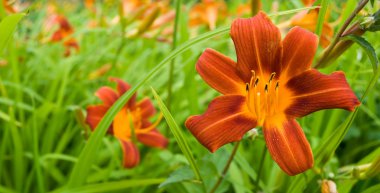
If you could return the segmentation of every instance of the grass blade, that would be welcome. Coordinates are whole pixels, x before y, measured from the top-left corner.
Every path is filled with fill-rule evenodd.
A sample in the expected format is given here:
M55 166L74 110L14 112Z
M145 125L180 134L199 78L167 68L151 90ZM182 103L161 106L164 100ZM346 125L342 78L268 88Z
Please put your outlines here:
M153 88L151 88L154 96L162 113L165 118L167 123L177 142L183 154L184 154L188 161L191 167L194 172L196 179L202 181L198 166L196 164L195 160L185 139L181 131L181 130L175 121L173 117L165 105L160 97L157 93Z
M321 3L321 7L319 11L317 25L316 27L316 31L315 31L318 37L320 37L321 37L325 15L326 15L329 4L330 1L328 0L322 0ZM322 38L318 38L320 39Z
M146 186L158 184L159 184L166 180L163 178L160 178L156 179L149 179L129 180L124 180L112 182L109 182L94 184L84 186L70 189L64 191L64 192L71 193L100 193L107 192L120 191L129 188L142 186ZM61 192L59 190L58 191L54 191L53 193L57 192Z
M9 38L10 38L14 31L16 27L19 22L26 14L24 13L16 13L18 14L13 14L6 17L0 22L0 56L1 56Z

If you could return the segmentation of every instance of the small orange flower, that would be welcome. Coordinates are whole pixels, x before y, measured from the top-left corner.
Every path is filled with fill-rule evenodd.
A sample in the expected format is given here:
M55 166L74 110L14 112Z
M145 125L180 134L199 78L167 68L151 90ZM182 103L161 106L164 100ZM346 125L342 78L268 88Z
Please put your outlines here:
M142 143L148 146L160 148L165 148L169 142L164 136L160 134L156 128L161 118L159 118L153 125L149 120L156 112L156 111L151 101L147 97L136 103L136 94L134 94L121 111L117 114L108 130L108 133L114 135L120 142L123 152L124 157L123 166L127 168L132 168L139 164L140 158L139 152L133 138L135 138ZM125 82L116 78L110 78L110 80L117 83L117 91L109 87L103 86L95 93L103 102L103 104L97 105L92 105L87 108L87 113L86 121L90 126L92 130L95 129L107 111L121 95L130 89L130 86Z
M190 26L195 26L205 24L212 30L215 29L218 18L218 16L226 16L227 12L227 7L224 1L218 0L202 0L202 2L197 4L191 9L190 14Z
M54 15L53 18L53 23L57 24L60 26L59 27L53 34L50 41L53 42L59 42L70 36L74 33L74 31L72 27L68 21L64 16L58 15ZM71 54L71 50L72 48L76 50L77 51L79 51L79 46L76 40L76 39L71 37L64 41L63 44L65 47L65 56L69 56Z
M236 62L214 50L208 49L201 55L196 65L196 69L203 79L213 88L223 94L212 101L204 114L189 117L185 124L198 141L213 152L225 144L241 140L244 134L253 128L262 126L265 140L269 151L275 162L289 175L295 175L313 167L313 155L309 144L301 128L295 119L323 109L340 108L352 111L360 103L348 84L343 72L335 72L330 75L325 75L310 67L317 48L317 36L310 32L299 27L293 27L282 41L279 30L264 13L259 12L256 16L248 19L237 19L233 22L230 33L235 45L237 58Z

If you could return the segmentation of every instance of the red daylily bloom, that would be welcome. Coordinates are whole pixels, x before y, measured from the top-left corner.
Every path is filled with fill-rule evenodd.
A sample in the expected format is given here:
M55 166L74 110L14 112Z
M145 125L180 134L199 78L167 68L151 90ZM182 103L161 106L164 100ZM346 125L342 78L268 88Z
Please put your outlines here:
M53 42L59 42L63 40L64 40L63 44L65 47L65 51L64 55L68 57L71 53L71 49L76 49L74 50L79 51L79 46L76 40L77 39L72 38L72 37L65 40L64 39L70 36L74 33L74 29L73 28L65 17L60 15L54 15L52 21L53 19L53 23L55 23L59 25L59 27L53 34L50 41Z
M133 140L134 138L133 133L138 141L150 147L164 148L168 145L168 140L164 136L160 134L156 128L160 120L160 117L155 123L151 123L149 120L156 112L152 103L147 97L136 103L136 94L134 94L119 113L115 117L111 125L108 130L108 133L114 135L120 142L123 152L124 157L123 166L127 168L132 168L139 164L140 158L139 152L136 145ZM102 87L95 93L103 102L103 104L97 105L92 105L87 108L87 114L86 121L90 126L94 130L107 111L121 95L130 89L130 85L120 79L114 78L109 79L117 83L117 91L109 87Z
M292 28L285 38L281 41L281 35L279 30L264 13L259 12L256 16L248 19L237 19L233 22L230 33L235 45L237 62L212 49L207 49L200 57L196 65L196 69L203 79L213 88L223 94L212 101L204 114L189 117L185 124L198 141L213 152L222 146L228 143L241 140L244 134L255 127L262 126L265 140L269 151L275 162L289 175L295 175L313 167L313 155L309 144L301 128L296 119L322 109L340 108L352 111L360 103L348 84L343 72L335 72L330 75L325 75L310 67L317 48L317 35L298 27Z

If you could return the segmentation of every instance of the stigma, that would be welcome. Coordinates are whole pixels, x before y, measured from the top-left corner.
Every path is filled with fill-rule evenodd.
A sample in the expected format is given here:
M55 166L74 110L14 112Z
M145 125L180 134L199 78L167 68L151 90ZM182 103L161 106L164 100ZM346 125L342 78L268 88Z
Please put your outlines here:
M264 79L265 77L261 78L256 75L255 71L251 70L252 74L249 83L246 83L246 99L248 108L250 112L254 114L257 118L257 125L262 126L264 121L266 117L272 116L276 114L278 107L278 93L280 84L276 77L276 73L272 72L266 82Z

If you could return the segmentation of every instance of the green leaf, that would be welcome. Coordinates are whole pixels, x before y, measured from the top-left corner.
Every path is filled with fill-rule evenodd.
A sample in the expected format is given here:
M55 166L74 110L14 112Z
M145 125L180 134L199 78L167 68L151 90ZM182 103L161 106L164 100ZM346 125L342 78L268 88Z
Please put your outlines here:
M369 188L362 192L363 193L376 193L380 192L380 184L373 186Z
M155 98L162 113L165 118L167 123L177 142L183 154L184 154L188 161L194 173L197 180L202 181L198 166L197 166L194 158L190 150L190 148L186 141L185 137L183 135L181 130L177 124L169 111L158 94L157 93L153 88L151 88Z
M371 6L374 7L374 0L370 0Z
M194 174L192 170L189 166L185 166L176 170L172 173L170 175L164 182L159 185L159 188L161 188L171 184L180 182L189 181L193 181L194 179Z
M158 184L162 183L165 179L164 178L160 178L158 179L142 179L124 180L112 182L104 182L96 184L93 184L75 188L65 190L61 191L61 190L54 191L54 193L56 192L79 193L98 193L109 192L125 190L125 189L133 187L146 186Z
M375 49L373 48L371 44L362 37L355 35L349 35L342 38L344 40L350 40L356 43L362 48L364 49L364 50L367 54L371 62L373 68L373 72L375 73L378 67L378 62L379 64L378 58L377 58Z
M372 15L372 17L366 17L369 18L370 22L371 25L367 28L364 29L367 31L375 32L380 30L380 10L377 11L377 12Z
M26 14L24 13L16 13L18 14L13 14L6 17L0 22L0 55L2 55L3 50L5 47L9 38L10 38L14 31L16 27L19 22Z

